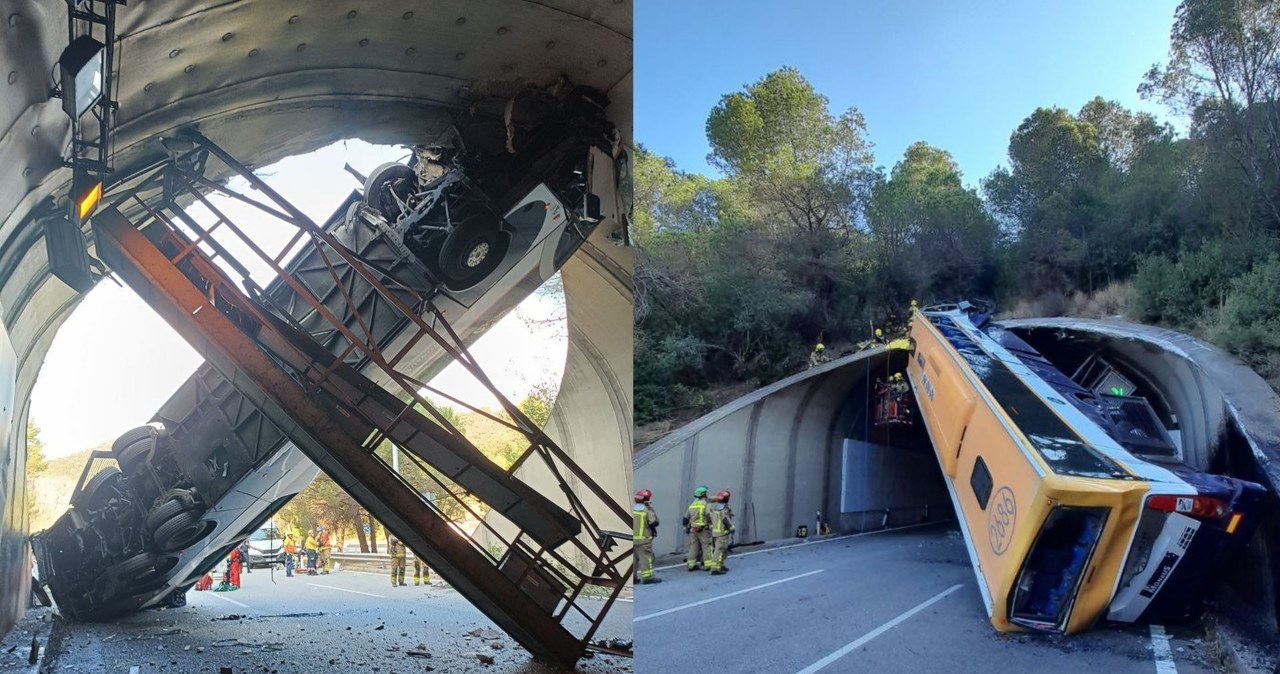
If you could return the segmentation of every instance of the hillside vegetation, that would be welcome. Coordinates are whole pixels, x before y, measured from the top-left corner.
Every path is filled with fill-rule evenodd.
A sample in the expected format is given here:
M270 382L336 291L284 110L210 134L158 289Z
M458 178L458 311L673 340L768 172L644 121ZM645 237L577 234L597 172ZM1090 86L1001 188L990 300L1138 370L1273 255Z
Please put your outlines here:
M1190 121L1185 135L1154 116L1096 97L1078 110L1036 108L1010 133L1006 163L969 187L947 149L916 142L887 170L876 165L871 131L857 108L833 113L826 98L795 69L783 68L723 97L707 116L710 162L724 178L685 173L671 161L641 150L637 162L635 392L637 425L687 416L711 409L708 392L745 381L759 386L797 371L815 342L853 342L870 337L872 327L902 324L910 300L994 299L1002 310L1013 315L1119 315L1196 334L1241 357L1276 385L1280 367L1280 3L1251 0L1186 0L1177 7L1168 59L1134 83L1141 95Z

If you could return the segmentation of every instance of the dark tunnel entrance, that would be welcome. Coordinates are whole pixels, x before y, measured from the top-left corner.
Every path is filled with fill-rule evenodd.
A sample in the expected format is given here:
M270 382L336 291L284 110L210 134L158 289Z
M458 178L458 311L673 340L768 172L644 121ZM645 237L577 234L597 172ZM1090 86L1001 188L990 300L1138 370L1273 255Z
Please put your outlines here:
M884 404L885 388L891 385L895 374L905 373L909 351L885 350L848 367L854 370L842 411L836 421L837 446L833 447L834 472L840 479L834 512L839 513L833 528L840 531L859 532L955 518L954 508L949 498L932 444L922 419L916 414L913 394L907 390L905 397L906 410L901 421L877 412L877 406Z

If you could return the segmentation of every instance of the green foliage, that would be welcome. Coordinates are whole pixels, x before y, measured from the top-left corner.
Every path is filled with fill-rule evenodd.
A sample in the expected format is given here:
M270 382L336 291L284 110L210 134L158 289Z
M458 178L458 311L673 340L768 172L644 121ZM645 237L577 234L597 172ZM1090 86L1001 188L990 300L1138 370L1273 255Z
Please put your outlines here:
M868 217L876 286L884 290L876 299L883 305L906 306L911 298L992 296L994 291L993 253L998 237L996 222L986 211L977 191L963 187L960 170L949 153L921 142L910 146L887 180L878 181L873 189Z
M33 421L28 420L26 428L26 468L25 475L28 513L30 520L34 522L40 520L40 506L35 496L36 492L35 482L38 476L46 470L47 464L44 453L44 445L39 436L41 430Z
M1266 254L1267 247L1256 242L1221 240L1212 240L1200 249L1182 251L1175 260L1159 255L1146 258L1139 264L1134 280L1136 294L1136 319L1163 324L1191 330L1215 322L1237 278L1248 272L1256 260Z
M740 91L724 95L708 117L705 130L712 149L708 162L748 187L753 204L773 227L787 225L807 231L846 228L854 222L860 204L864 201L873 157L863 115L854 107L837 116L828 111L829 102L795 69L782 67Z
M1280 315L1280 257L1274 255L1256 266L1252 271L1235 279L1224 304L1217 342L1272 379L1280 375Z

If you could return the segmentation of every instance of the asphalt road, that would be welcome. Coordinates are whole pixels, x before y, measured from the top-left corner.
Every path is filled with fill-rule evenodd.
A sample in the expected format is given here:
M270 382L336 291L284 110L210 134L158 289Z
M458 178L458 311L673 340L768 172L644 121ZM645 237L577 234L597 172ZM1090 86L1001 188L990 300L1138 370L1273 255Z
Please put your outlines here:
M682 566L658 571L664 582L635 589L635 671L639 672L944 672L989 674L993 672L1081 673L1206 674L1214 671L1198 625L1156 627L1140 626L1105 625L1085 634L1068 637L996 633L989 624L959 532L946 526L932 526L743 554L726 560L731 572L721 576L687 572Z
M558 671L538 662L455 591L439 583L429 588L412 586L392 587L386 575L344 571L327 575L285 577L283 573L257 569L242 576L242 588L232 592L188 592L188 606L178 609L148 610L109 624L70 623L48 672L106 672L123 674L156 672L216 674L221 667L231 667L234 674L259 672L273 674L371 672L404 674L422 672L516 672L527 674ZM616 603L597 637L631 639L631 603ZM631 671L631 659L604 655L581 660L576 672L592 673ZM405 655L421 645L431 658ZM493 656L494 664L481 664L476 652ZM473 630L488 630L479 636L467 636Z

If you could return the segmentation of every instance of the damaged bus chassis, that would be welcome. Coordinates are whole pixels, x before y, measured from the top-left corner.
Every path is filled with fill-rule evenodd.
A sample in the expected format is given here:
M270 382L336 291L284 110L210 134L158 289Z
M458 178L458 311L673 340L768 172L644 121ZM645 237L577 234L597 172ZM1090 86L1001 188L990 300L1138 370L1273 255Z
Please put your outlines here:
M182 601L183 593L323 470L440 575L536 657L569 666L580 657L631 574L625 509L489 381L465 345L565 262L601 222L625 220L617 183L626 162L598 95L576 91L526 135L516 135L515 152L468 150L461 133L439 144L420 146L410 165L383 165L320 226L211 141L192 131L164 142L170 158L120 184L93 223L98 256L208 359L151 420L91 458L66 514L32 539L42 579L66 616L88 620L106 619L147 607ZM425 397L425 390L471 408L424 383L451 361L459 363L501 403L506 418L470 408L525 435L530 447L516 466L541 460L559 492L543 495L479 452ZM432 500L375 452L389 443L431 479L433 496L454 500L480 521L487 545L461 534ZM215 192L252 207L259 219L290 232L285 246L270 251L207 197ZM590 585L608 596L598 608L581 600ZM589 627L571 633L564 618L583 616ZM185 206L195 204L213 216L204 225ZM472 509L465 496L484 502L488 514ZM250 188L237 192L228 176Z

